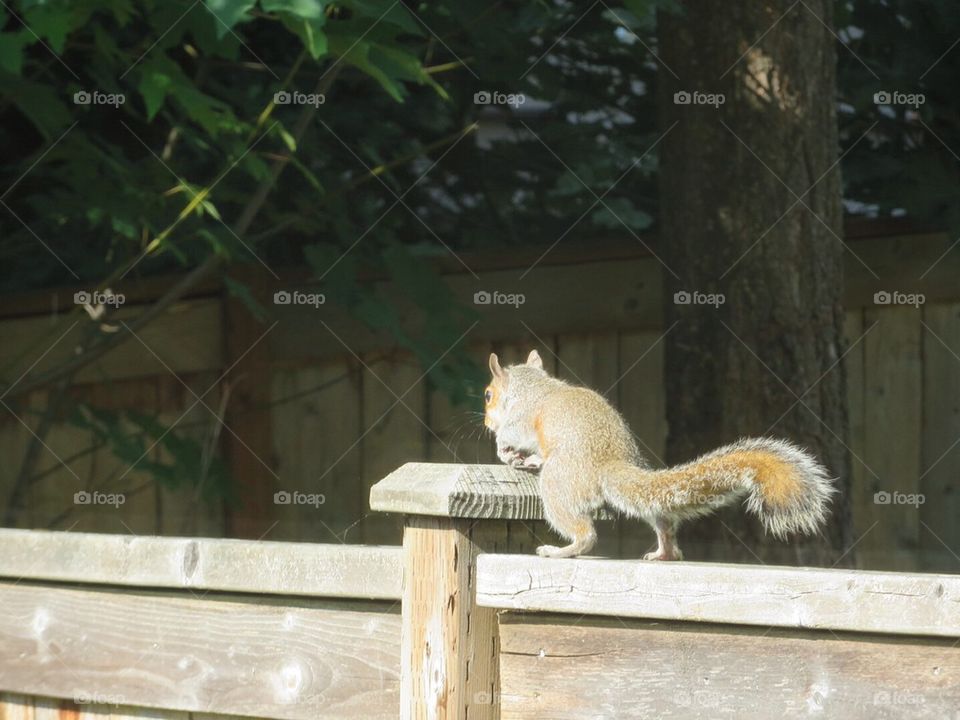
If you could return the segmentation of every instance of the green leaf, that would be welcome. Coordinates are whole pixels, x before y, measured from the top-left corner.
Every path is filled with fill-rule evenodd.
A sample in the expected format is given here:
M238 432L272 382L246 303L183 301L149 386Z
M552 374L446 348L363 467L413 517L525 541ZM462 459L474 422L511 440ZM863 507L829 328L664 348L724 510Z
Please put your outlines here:
M146 63L143 68L138 89L144 100L146 107L148 121L152 121L163 104L164 99L172 85L172 81L162 68L152 63Z
M260 321L265 323L269 318L269 314L262 304L258 302L247 285L232 278L225 275L223 281L228 291L231 296L241 301L254 317Z
M392 0L344 0L343 4L358 14L371 18L378 24L389 23L395 25L410 34L419 35L424 35L423 27L411 14L403 4Z
M256 0L207 0L205 5L218 21L216 30L218 38L221 38L241 20L245 18L249 10L256 4Z
M42 5L34 8L24 13L25 24L37 35L46 39L52 50L57 54L61 54L64 48L67 35L70 29L71 11L69 6L59 5Z
M0 33L0 68L14 75L20 75L23 62L23 48L28 44L32 38L26 30L20 32Z
M262 0L261 5L262 9L266 12L278 12L287 13L299 18L316 20L325 17L324 11L326 3L319 0Z
M62 95L46 83L39 83L14 76L5 77L4 93L47 139L60 133L71 122L72 116L66 105L61 100Z
M284 25L301 39L306 49L315 60L326 54L328 47L327 37L323 29L327 18L322 14L316 19L300 17L282 12L281 17Z

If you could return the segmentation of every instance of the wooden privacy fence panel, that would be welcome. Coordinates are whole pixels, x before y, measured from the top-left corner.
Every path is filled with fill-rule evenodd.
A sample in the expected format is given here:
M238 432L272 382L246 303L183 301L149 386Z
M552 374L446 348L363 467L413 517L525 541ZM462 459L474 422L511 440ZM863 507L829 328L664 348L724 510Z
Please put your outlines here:
M349 717L396 718L399 706L401 554L398 548L353 547L183 538L131 537L7 530L0 532L0 686L0 690L40 696L190 712L254 716L292 720Z
M904 638L876 635L678 622L656 622L617 617L508 613L500 615L501 688L498 700L502 718L569 720L593 719L766 720L773 718L819 717L840 720L954 720L960 707L960 654L953 640Z
M409 356L391 351L392 339L369 332L332 302L319 309L295 305L271 306L277 325L257 326L268 363L236 379L241 384L257 380L265 406L243 408L258 420L218 430L220 403L239 397L217 379L234 360L224 339L223 300L213 286L168 310L152 327L85 372L71 392L94 407L138 409L204 443L231 437L230 452L240 445L231 430L258 453L241 452L252 473L264 479L248 501L271 540L400 544L401 521L368 511L366 500L370 487L390 470L411 459L463 463L493 462L492 442L469 412L481 407L454 407L422 378L423 369ZM848 402L850 411L855 536L862 538L854 550L864 566L879 569L955 569L960 545L960 443L960 286L960 252L947 252L953 240L942 234L856 239L850 244L879 280L852 256L847 265ZM558 248L519 282L533 258L476 262L486 287L525 292L524 307L482 306L480 322L462 341L480 363L493 348L507 361L520 361L532 345L540 348L551 372L602 391L623 413L654 465L664 460L666 438L661 277L657 261L630 247L575 255ZM46 439L37 470L43 475L29 489L20 525L102 531L217 536L227 531L225 507L203 501L194 477L173 488L159 487L146 473L113 456L107 447L94 448L92 434L58 422ZM0 367L27 351L8 380L13 381L57 339L53 317L41 315L50 304L45 297L29 316L3 318L0 328L8 342L0 347ZM9 499L24 451L33 438L26 427L5 411L0 424L0 449L7 460L0 471L0 497ZM652 532L629 520L601 531L598 554L636 558L651 547ZM103 483L128 498L120 508L74 505L74 492ZM724 533L708 546L688 549L702 558L730 558L742 550L732 533ZM50 397L39 390L13 409L32 429ZM479 287L471 275L451 273L445 276L455 296L469 304ZM275 504L271 494L279 490L324 495L321 506ZM926 302L918 307L875 303L876 292L924 293ZM75 336L69 332L43 359L37 370L70 355ZM901 497L923 496L922 504L876 502L877 494ZM136 313L150 295L130 296L121 313ZM154 447L144 461L170 459L160 447ZM214 386L202 405L194 400Z

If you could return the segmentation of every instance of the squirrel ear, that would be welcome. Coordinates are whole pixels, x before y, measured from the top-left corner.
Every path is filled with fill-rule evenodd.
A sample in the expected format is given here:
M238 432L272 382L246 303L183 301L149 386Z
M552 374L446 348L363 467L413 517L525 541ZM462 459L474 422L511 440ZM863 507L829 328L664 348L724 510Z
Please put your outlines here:
M498 357L495 353L491 353L489 359L489 368L494 378L502 377L504 373L499 363Z
M526 364L530 366L534 367L538 369L543 369L543 362L537 350L532 350L527 357Z

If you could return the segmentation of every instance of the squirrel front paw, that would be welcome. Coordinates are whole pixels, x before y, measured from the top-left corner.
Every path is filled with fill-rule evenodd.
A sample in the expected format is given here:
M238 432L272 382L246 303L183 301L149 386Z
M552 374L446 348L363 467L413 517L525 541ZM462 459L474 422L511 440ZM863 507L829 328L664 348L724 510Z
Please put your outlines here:
M532 470L539 470L543 464L542 458L536 454L532 454L523 459L519 467Z
M527 454L512 447L504 447L497 450L498 458L510 467L535 470L542 466L542 460L537 454Z

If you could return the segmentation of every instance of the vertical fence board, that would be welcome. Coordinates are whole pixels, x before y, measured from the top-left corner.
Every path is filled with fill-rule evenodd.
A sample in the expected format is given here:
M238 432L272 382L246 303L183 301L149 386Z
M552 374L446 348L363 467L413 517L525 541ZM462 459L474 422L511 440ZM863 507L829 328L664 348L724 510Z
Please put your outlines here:
M919 491L925 495L925 501L920 510L920 537L921 559L924 569L957 572L960 568L960 522L960 421L960 313L960 304L928 305L924 309L923 348L924 359L923 418L923 463Z
M409 357L402 360L374 363L364 370L363 387L363 400L364 434L362 443L363 463L363 484L360 490L364 498L368 498L370 486L404 463L423 456L425 452L424 432L426 392L421 367ZM363 521L363 542L375 544L400 544L402 538L401 527L397 518L372 512Z
M921 453L920 425L921 421L922 375L920 348L920 311L911 306L892 306L866 310L865 319L867 325L877 319L880 323L866 336L865 391L865 469L868 492L862 503L862 523L856 529L857 537L862 537L857 548L869 568L908 570L916 566L916 551L919 535L919 511L912 505L874 502L869 496L879 492L892 494L875 499L891 497L894 492L908 495L917 493Z
M283 490L324 495L324 503L318 507L310 505L289 505L278 508L277 539L313 540L322 542L345 541L355 535L351 527L366 513L366 501L360 481L360 389L355 370L347 360L326 362L319 367L281 370L275 373L271 397L275 404L273 414L273 443Z
M872 521L864 523L872 514L864 514L867 503L872 505L873 485L872 478L864 466L865 458L864 369L865 336L854 346L865 330L862 310L858 309L845 313L845 333L848 345L848 352L844 359L847 378L847 392L849 427L849 447L852 452L850 485L852 516L855 532L862 532Z

